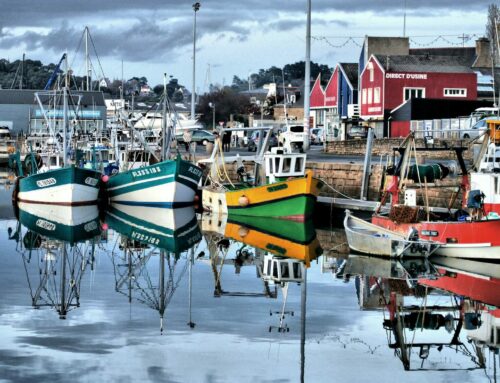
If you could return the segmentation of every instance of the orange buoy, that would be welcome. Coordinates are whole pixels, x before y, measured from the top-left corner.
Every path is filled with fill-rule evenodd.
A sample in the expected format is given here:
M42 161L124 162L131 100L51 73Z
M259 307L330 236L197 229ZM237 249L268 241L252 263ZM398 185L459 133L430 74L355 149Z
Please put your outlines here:
M245 195L241 195L238 200L238 204L242 207L245 207L249 205L249 199Z

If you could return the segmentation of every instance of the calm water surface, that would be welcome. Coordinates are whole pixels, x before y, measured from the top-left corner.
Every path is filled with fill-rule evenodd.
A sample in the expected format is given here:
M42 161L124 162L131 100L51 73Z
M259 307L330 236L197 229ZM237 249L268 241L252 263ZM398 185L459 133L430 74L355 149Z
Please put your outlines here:
M165 236L158 232L162 215L157 214L154 223L119 210L107 215L91 208L77 214L54 210L47 213L37 207L26 207L20 211L18 222L10 206L10 191L1 191L0 247L0 382L139 382L322 382L343 381L366 382L490 382L498 380L498 349L481 346L479 357L473 341L469 342L471 330L457 331L464 346L448 347L459 323L446 315L458 315L454 307L463 299L441 291L416 287L405 275L423 275L434 269L430 264L412 265L353 256L348 260L317 255L317 240L306 230L298 230L294 240L304 242L295 249L286 234L257 228L196 216L194 223L185 217L171 217L181 229ZM407 363L400 350L389 348L396 341L387 319L391 295L422 314L422 307L449 307L446 311L426 312L427 320L421 318L412 324L410 316L401 331L407 344L413 343ZM265 265L275 262L283 270L282 281L267 277ZM483 326L494 301L481 307ZM72 214L76 229L64 224L58 214L68 218ZM301 260L276 257L293 252L304 255ZM432 346L427 357L425 348L416 344L443 344L440 350ZM447 318L445 326L438 318ZM260 240L261 249L254 246Z

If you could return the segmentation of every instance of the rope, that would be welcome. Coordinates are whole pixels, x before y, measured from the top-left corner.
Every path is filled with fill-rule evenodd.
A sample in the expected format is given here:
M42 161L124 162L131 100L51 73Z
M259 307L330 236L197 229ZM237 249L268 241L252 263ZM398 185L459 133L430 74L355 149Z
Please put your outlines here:
M329 188L334 192L348 199L354 200L357 198L355 198L348 196L337 190L330 185L323 179L319 177L316 177L320 180Z
M221 146L221 141L220 137L218 138L217 138L219 145L219 154L221 158L222 166L224 174L228 182L233 188L235 187L230 178L227 172L227 170L225 166L225 161L223 153L224 152L220 150ZM221 179L222 180L223 178L221 173L219 173L220 170L217 162L216 169L217 171L219 176Z

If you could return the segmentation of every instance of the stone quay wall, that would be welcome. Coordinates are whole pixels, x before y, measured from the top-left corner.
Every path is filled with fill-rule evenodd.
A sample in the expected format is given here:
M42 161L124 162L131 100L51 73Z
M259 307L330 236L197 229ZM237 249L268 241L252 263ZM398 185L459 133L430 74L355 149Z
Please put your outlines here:
M365 156L366 151L366 139L354 139L342 141L332 141L325 144L325 152L337 155ZM392 156L393 152L393 148L399 147L404 140L403 138L383 138L381 139L374 139L373 143L372 152L373 156ZM428 147L445 148L468 146L470 140L466 140L434 139L434 144ZM423 158L429 158L456 159L455 151L429 151L417 152ZM464 150L463 154L464 160L472 160L473 150ZM424 148L425 144L424 139L415 139L417 148Z
M347 198L360 199L363 174L363 164L356 164L332 162L312 162L308 161L306 168L312 170L314 176L320 179L326 184L319 195L340 198ZM432 207L447 207L452 199L460 181L459 177L449 177L445 179L429 185L426 192L424 186L418 187L410 181L407 182L407 187L412 187L417 189L417 205L426 206L426 198L428 201L428 205ZM388 180L384 173L385 169L385 165L378 163L371 165L368 188L368 200L373 201L379 201L382 197L385 186ZM232 182L238 182L238 177L236 170L236 164L226 164L226 170ZM452 207L459 208L462 200L462 195L460 192ZM252 167L251 163L245 163L247 172L251 171ZM404 195L400 194L400 201L404 202Z

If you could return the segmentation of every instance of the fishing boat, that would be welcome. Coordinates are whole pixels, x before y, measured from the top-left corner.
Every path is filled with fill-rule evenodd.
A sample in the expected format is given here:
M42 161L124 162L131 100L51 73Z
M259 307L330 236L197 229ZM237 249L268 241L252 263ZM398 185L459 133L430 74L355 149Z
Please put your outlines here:
M68 154L70 147L69 125L68 118L68 105L69 93L68 88L64 87L62 92L55 91L35 93L41 107L44 111L41 100L42 96L56 100L54 105L58 105L57 98L62 97L63 107L63 132L62 136L63 146L61 151L53 153L57 160L62 155L62 168L57 164L53 165L50 160L46 163L32 152L27 155L28 173L25 177L21 165L19 153L17 155L18 172L20 176L17 191L17 199L22 202L76 206L97 203L101 180L101 174L93 169L80 168L71 163ZM47 123L49 127L55 122L47 117ZM48 129L53 133L56 129Z
M173 126L167 126L166 116L167 104L166 78L164 78L163 109L162 130L162 161L138 168L123 169L118 173L106 180L106 190L110 203L134 206L173 208L190 206L194 204L195 197L202 174L201 169L193 163L183 160L179 154L174 160L169 159L170 155L170 145ZM144 142L144 149L148 149L148 145Z
M106 184L106 190L110 203L134 206L173 208L190 206L194 204L195 196L202 173L201 169L195 165L178 157L173 160L168 160L151 165L120 172L115 175L110 177Z
M204 209L213 213L257 217L270 217L290 220L303 221L312 215L317 197L323 184L319 179L314 178L311 171L305 171L306 155L299 153L290 153L280 148L272 148L270 152L264 153L266 145L265 143L255 161L255 166L259 169L260 161L264 163L265 171L265 178L260 186L258 179L258 171L253 179L245 172L243 164L240 158L236 158L240 182L234 184L227 176L227 170L222 171L226 174L227 183L221 183L217 181L202 189L202 200ZM211 161L212 167L218 168L221 164L225 166L224 162L218 162L213 154ZM218 151L220 144L216 143L214 151ZM266 143L270 134L266 134ZM232 161L229 158L226 162Z
M500 218L485 216L483 212L482 192L478 190L470 190L469 172L462 157L462 153L465 148L459 147L444 150L454 150L457 156L461 174L461 182L456 188L455 199L460 191L468 191L467 195L463 197L462 208L454 213L450 208L448 212L440 214L436 212L432 212L430 206L403 205L399 203L399 193L403 190L403 186L409 178L418 184L426 184L422 187L425 195L427 188L427 184L442 178L452 171L441 164L434 164L427 166L409 165L409 153L428 149L426 148L416 148L411 134L398 150L402 157L393 171L392 179L388 184L381 206L385 201L385 196L391 195L392 206L388 213L377 211L372 217L371 222L375 225L391 231L405 235L413 229L420 240L432 241L439 245L434 254L452 257L491 260L500 259L500 238L497 234L500 229Z
M432 241L420 240L413 229L408 234L404 235L402 233L389 230L366 221L360 218L353 216L349 210L345 211L344 226L348 243L350 249L360 253L388 257L426 257L435 252L440 245Z

